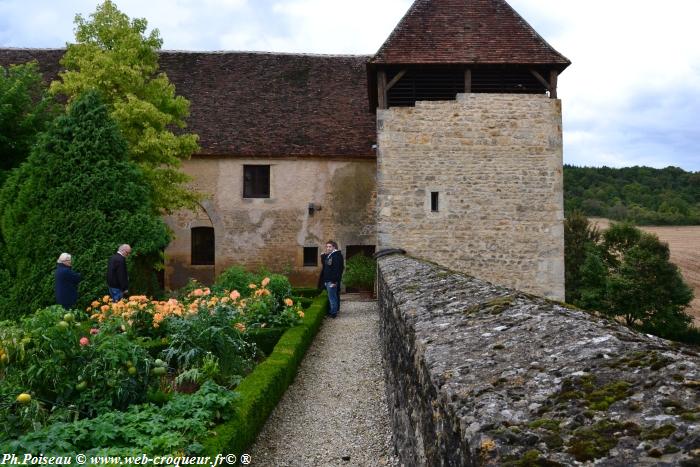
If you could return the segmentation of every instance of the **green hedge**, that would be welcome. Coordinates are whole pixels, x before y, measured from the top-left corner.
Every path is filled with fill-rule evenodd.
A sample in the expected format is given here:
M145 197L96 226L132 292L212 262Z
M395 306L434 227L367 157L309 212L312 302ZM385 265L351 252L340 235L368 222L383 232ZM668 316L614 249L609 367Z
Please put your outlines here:
M285 328L264 328L260 329L253 329L248 332L249 335L258 348L266 355L270 355L281 337L286 330Z
M314 287L299 287L292 289L292 295L301 297L314 298L318 296L322 291Z
M306 311L302 324L289 329L280 338L271 355L243 380L236 390L240 396L233 416L229 421L214 428L215 436L201 441L208 455L225 454L239 455L247 451L287 388L295 378L297 369L313 339L318 331L328 309L328 299L324 291Z

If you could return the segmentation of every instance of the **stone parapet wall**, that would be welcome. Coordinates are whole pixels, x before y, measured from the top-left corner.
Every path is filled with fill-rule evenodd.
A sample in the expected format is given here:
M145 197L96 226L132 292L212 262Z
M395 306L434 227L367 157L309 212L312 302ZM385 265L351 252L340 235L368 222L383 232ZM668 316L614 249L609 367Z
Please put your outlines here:
M564 298L564 263L561 101L540 95L492 94L460 94L456 101L434 102L417 102L415 107L396 107L378 111L377 192L378 210L377 226L378 248L403 248L414 256L430 260L499 284L557 299ZM431 211L431 192L439 192L439 210Z
M530 295L498 286L406 256L395 255L378 258L378 285L383 353L385 359L389 408L393 422L395 449L405 465L453 466L492 465L573 465L578 462L601 465L699 465L700 456L700 357L693 349L632 331L621 324Z

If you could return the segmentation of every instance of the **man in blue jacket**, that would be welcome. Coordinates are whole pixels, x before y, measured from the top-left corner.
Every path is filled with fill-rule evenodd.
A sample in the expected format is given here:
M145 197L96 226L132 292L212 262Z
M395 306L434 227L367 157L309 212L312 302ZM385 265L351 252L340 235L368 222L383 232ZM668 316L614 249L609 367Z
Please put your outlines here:
M330 304L330 310L328 314L331 318L335 318L339 312L340 300L340 285L344 268L344 261L342 253L338 248L338 244L334 240L330 240L325 244L326 253L321 255L322 267L320 281L327 290Z
M55 290L56 302L61 305L66 309L70 309L74 307L77 301L78 295L78 285L81 280L81 275L72 270L72 256L67 253L62 253L57 260L57 267L55 273Z

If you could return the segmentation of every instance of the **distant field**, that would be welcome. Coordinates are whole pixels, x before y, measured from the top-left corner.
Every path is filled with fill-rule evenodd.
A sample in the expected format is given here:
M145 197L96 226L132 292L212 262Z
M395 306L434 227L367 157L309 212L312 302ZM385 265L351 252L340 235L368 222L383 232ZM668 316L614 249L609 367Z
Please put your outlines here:
M685 280L694 290L695 298L686 312L694 317L695 326L700 328L700 226L639 226L642 230L656 234L660 240L668 243L670 250L671 261L679 267ZM597 224L599 228L604 229L609 226L609 220L602 218L589 218L591 222Z

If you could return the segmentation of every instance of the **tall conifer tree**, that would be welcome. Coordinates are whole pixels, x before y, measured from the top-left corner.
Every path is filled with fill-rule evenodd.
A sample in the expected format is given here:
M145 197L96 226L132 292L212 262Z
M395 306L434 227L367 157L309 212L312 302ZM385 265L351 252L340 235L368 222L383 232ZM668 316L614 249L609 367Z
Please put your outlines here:
M168 228L153 210L150 190L139 168L128 160L127 144L97 92L91 91L74 100L65 116L58 117L37 143L27 161L14 171L0 193L0 233L4 240L1 252L6 270L0 277L0 314L7 318L31 312L39 307L54 303L53 273L58 255L64 251L74 255L73 267L82 274L78 305L82 306L106 293L105 275L107 260L120 243L130 243L134 249L132 264L142 258L156 256L169 242Z

